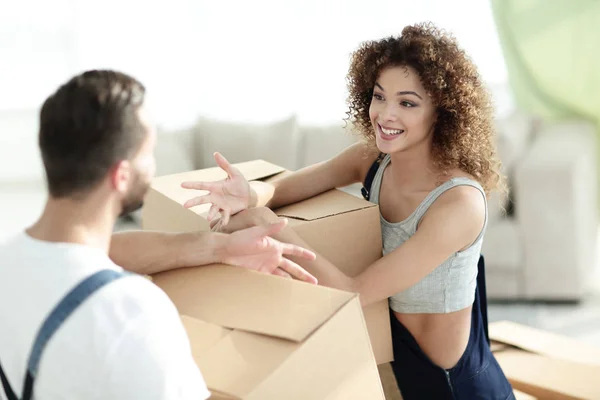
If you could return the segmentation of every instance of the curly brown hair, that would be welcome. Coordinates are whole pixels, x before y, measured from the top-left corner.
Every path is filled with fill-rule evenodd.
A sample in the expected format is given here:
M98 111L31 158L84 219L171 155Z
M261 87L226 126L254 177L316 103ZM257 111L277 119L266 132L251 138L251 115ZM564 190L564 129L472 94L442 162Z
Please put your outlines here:
M428 23L406 26L400 36L365 42L353 53L347 78L349 93L349 109L346 120L353 124L370 145L375 143L375 133L368 114L376 79L384 68L396 66L410 66L417 72L424 86L437 109L437 120L433 137L433 158L436 166L445 177L452 168L458 168L474 177L488 193L493 190L506 191L503 177L500 172L501 164L496 155L494 138L493 109L490 97L482 82L476 67L463 50L459 48L454 37Z

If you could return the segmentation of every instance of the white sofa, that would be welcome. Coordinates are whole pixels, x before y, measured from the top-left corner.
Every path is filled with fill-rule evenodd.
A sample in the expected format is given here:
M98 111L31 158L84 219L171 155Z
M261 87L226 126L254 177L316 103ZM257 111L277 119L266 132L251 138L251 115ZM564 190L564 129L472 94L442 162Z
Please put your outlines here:
M510 183L513 213L504 216L496 195L489 199L489 224L483 248L487 266L488 294L490 298L506 299L577 300L583 296L592 280L599 277L596 261L598 224L596 132L593 125L580 121L541 123L519 112L504 112L497 120L498 151ZM294 170L331 157L357 139L345 129L343 120L329 125L311 126L303 123L294 116L267 124L235 123L200 118L192 127L175 131L160 129L157 149L158 175L162 175L206 167L214 165L212 152L220 151L233 162L261 158ZM4 149L0 162L0 195L5 203L0 218L3 222L0 239L29 224L38 216L46 196L41 165L37 148L37 110L0 112L0 132L8 133L0 136L0 150ZM360 185L346 189L359 196ZM16 137L21 140L7 143Z
M541 123L521 114L515 113L498 123L498 148L509 182L512 213L503 216L497 202L491 205L489 228L484 243L482 252L486 258L488 291L489 298L508 299L575 301L580 300L592 285L591 279L595 277L597 266L598 207L597 196L597 134L593 125L582 121L550 122Z
M523 114L515 112L497 120L499 154L503 162L504 171L509 178L511 204L500 202L497 195L490 198L489 224L483 249L487 267L488 296L493 299L578 300L585 294L588 282L596 265L597 214L596 187L596 134L592 126L583 122L551 123L542 124ZM259 158L281 165L289 169L296 169L332 157L357 139L353 134L345 130L343 121L329 126L306 126L293 116L268 124L243 124L218 121L202 118L193 127L175 132L160 131L157 153L158 175L168 174L215 165L212 155L214 151L220 151L233 163ZM347 190L359 196L359 185ZM502 207L514 211L505 214Z
M232 163L256 159L262 159L293 170L321 161L333 156L356 140L356 136L344 128L345 122L323 126L311 126L300 123L294 115L268 124L250 123L236 123L200 118L194 126L176 131L159 129L159 135L157 149L157 176L197 168L203 168L216 165L212 154L218 150Z

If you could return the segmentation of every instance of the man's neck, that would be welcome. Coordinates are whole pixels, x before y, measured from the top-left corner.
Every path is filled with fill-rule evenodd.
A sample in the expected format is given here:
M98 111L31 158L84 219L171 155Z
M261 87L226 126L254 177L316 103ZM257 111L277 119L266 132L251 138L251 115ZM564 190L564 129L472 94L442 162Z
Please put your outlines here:
M76 243L98 248L108 253L111 236L115 221L115 215L106 204L96 201L92 198L80 201L67 198L57 199L50 197L40 218L35 224L26 230L27 234L35 239L52 242Z

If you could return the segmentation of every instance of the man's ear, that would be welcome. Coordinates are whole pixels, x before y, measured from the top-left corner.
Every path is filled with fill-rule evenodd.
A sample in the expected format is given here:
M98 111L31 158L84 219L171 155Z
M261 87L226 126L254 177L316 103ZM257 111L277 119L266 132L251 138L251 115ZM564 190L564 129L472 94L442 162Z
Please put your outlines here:
M130 184L131 176L131 163L126 160L122 160L117 163L111 168L110 173L110 183L112 187L119 192L123 194L127 192Z

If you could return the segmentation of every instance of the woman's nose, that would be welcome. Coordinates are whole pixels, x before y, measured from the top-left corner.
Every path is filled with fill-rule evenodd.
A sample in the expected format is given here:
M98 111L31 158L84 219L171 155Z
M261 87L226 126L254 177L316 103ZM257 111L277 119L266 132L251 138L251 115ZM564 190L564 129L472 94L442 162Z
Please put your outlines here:
M384 121L395 122L398 118L398 112L397 107L394 107L396 106L389 104L391 105L386 105L382 111L381 115L381 119Z

